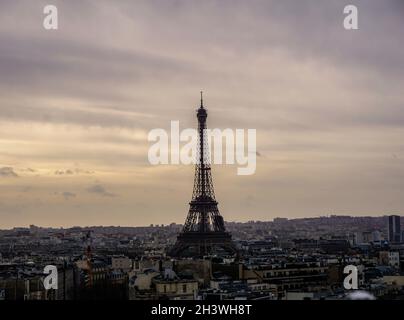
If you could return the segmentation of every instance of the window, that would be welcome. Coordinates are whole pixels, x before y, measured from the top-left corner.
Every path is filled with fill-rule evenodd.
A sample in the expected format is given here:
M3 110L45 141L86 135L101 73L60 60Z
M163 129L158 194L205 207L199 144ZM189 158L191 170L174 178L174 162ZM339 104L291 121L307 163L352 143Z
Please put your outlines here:
M182 287L182 292L185 293L187 292L187 288L186 284L183 284Z

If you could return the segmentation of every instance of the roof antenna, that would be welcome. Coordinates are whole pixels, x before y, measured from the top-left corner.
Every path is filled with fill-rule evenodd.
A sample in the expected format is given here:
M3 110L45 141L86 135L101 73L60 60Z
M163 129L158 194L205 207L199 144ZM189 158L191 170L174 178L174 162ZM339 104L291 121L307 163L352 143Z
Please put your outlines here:
M201 108L203 108L203 91L200 91L201 97Z

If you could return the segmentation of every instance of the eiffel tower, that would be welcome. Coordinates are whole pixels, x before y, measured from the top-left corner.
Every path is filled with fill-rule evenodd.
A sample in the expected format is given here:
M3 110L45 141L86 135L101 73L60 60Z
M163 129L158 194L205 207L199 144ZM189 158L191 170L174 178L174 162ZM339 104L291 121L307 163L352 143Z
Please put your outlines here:
M209 152L209 145L206 133L206 127L207 111L203 105L202 91L201 93L201 101L199 109L197 110L198 128L198 149L194 180L194 187L189 212L182 230L178 236L176 243L169 254L174 257L198 256L218 253L237 254L237 251L232 241L230 233L226 232L223 218L220 214L214 192L211 171Z

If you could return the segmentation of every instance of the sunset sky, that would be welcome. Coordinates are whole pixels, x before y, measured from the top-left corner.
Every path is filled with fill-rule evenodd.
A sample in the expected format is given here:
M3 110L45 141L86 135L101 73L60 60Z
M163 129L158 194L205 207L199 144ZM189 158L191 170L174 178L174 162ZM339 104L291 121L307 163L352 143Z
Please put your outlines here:
M369 215L402 214L404 210L404 2L400 0L324 1L317 0L251 1L97 0L91 1L15 0L0 2L0 228L34 225L59 227L97 225L135 226L184 222L192 192L194 168L189 165L151 166L148 161L148 132L155 128L169 129L171 120L179 120L181 128L196 127L195 110L198 106L200 89L204 91L209 128L257 129L257 172L251 176L237 176L237 166L213 166L213 179L220 210L226 221L270 220L276 217L307 217L331 214ZM359 8L359 30L348 31L343 28L343 7L353 3ZM59 17L59 30L46 31L43 27L43 7L48 4L57 5Z

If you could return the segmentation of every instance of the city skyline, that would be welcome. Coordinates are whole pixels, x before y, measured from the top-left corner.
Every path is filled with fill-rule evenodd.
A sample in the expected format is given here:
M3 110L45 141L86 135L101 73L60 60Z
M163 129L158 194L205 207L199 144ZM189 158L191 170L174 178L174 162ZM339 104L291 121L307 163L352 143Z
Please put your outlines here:
M46 32L42 25L44 0L0 3L0 39L3 45L0 56L0 229L31 225L52 226L114 225L137 226L155 224L183 223L188 207L194 172L193 165L151 166L147 160L147 133L154 128L169 128L170 120L179 120L182 128L196 128L195 111L198 107L200 90L204 90L211 128L257 128L257 170L253 176L236 176L234 166L213 166L215 190L225 221L271 220L276 217L295 218L335 214L379 216L402 213L404 208L401 193L404 187L404 98L401 91L404 83L403 67L404 45L401 40L404 6L400 1L390 0L390 7L375 1L350 1L359 7L360 30L348 31L343 28L343 5L338 1L305 1L267 1L201 2L121 1L118 5L107 1L84 1L79 4L54 1L59 13L59 30Z

